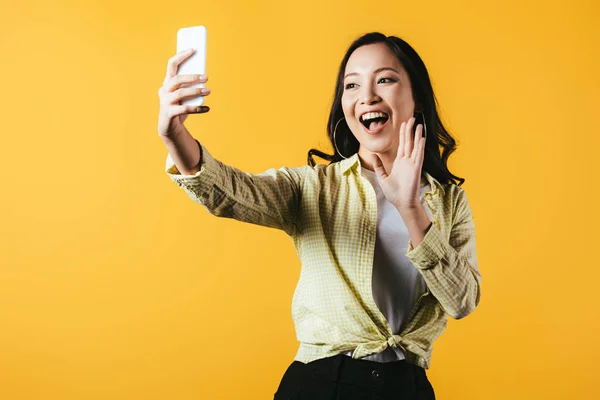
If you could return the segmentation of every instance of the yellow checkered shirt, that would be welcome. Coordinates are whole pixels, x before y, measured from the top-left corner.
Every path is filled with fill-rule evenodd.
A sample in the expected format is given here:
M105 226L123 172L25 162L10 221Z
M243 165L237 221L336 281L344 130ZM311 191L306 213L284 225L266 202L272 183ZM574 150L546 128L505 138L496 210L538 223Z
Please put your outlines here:
M198 142L202 156L201 170L193 175L181 174L168 153L165 173L194 200L201 204L213 215L284 230L292 239L302 265L299 279L292 301L292 312L299 348L294 359L306 363L352 350L352 357L356 359L380 352L390 346L402 349L407 360L428 370L434 341L447 327L447 314L456 319L464 318L476 308L480 300L481 280L476 254L475 231L471 210L465 191L455 184L442 184L424 170L423 174L431 186L431 191L425 193L424 198L431 212L433 221L422 242L414 249L409 239L405 255L421 273L428 288L417 300L399 334L394 334L388 322L375 303L372 294L372 271L376 236L377 206L376 195L369 181L361 175L361 164L357 155L330 165L272 168L258 174L244 172L218 161Z

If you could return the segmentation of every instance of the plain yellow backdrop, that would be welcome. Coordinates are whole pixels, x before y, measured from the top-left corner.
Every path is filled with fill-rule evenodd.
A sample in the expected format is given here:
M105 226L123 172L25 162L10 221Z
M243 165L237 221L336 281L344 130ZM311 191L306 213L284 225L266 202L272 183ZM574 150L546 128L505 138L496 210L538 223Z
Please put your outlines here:
M190 116L185 125L219 160L255 174L271 167L304 165L310 147L331 151L325 132L337 70L348 44L363 33L375 31L404 38L419 52L428 67L443 119L459 144L448 165L465 183L475 219L483 291L479 309L461 321L452 320L435 346L428 375L439 399L591 399L600 397L597 381L599 351L598 252L598 122L600 7L596 1L303 1L197 1L175 2L141 1L23 1L2 1L0 11L1 164L0 229L0 399L271 399L298 346L291 317L291 300L301 267L291 241L283 232L214 217L188 198L164 173L166 149L157 135L158 91L164 79L167 61L175 52L178 28L203 24L208 30L209 114Z

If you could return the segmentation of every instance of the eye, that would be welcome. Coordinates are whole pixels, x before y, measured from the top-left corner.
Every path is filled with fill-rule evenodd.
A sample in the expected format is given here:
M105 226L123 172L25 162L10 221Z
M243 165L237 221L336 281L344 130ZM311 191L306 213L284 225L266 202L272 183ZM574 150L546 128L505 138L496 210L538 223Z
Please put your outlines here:
M388 80L392 82L395 82L395 80L391 78L380 78L379 81L380 83L383 80ZM350 89L353 87L350 85L356 85L353 83L349 83L345 85L345 89Z

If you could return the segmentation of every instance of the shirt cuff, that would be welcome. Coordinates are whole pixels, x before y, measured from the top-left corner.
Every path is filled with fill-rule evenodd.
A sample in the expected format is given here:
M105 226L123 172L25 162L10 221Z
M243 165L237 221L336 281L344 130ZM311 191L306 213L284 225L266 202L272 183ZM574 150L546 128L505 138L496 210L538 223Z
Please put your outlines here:
M177 184L182 187L186 187L192 189L202 189L203 183L214 182L217 178L220 165L218 161L210 154L208 150L204 147L196 140L196 142L200 149L201 162L199 171L192 175L182 174L178 169L169 153L167 155L165 170L166 174Z
M410 239L405 254L411 261L416 268L424 270L431 268L437 265L447 252L449 250L450 244L434 221L426 233L422 242L414 249Z

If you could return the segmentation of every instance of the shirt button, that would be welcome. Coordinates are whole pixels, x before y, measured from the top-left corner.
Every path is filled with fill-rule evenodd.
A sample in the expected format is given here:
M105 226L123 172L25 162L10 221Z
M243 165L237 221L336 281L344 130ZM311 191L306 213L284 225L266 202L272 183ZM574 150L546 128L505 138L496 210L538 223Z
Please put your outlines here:
M378 379L380 376L380 374L378 370L373 370L372 372L372 376L376 379Z

